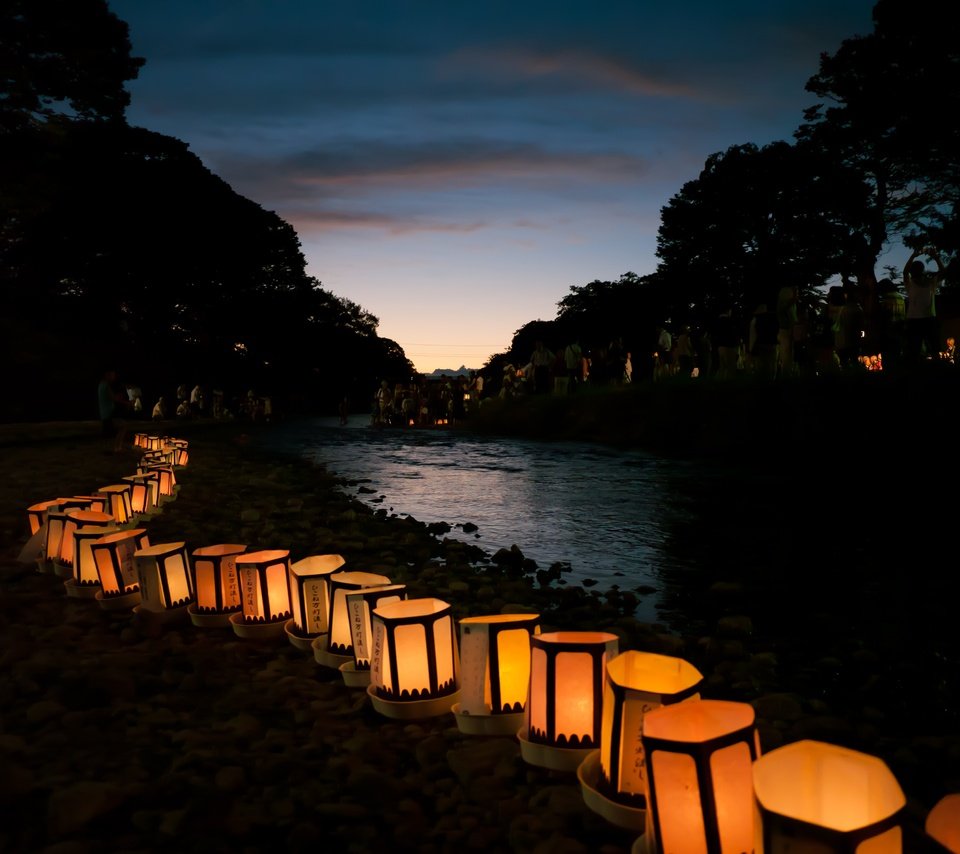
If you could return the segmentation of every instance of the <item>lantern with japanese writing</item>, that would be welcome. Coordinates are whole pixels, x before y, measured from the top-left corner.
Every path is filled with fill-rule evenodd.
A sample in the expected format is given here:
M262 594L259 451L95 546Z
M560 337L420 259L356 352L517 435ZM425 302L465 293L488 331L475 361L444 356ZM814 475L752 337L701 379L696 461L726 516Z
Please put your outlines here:
M290 596L288 582L289 550L264 550L238 555L236 559L240 588L242 611L231 615L230 621L234 631L240 637L254 639L268 639L284 635L284 623L291 616Z
M159 503L159 482L160 478L158 472L151 472L123 477L122 480L131 485L131 509L134 515L140 516L147 515L153 515L160 512Z
M65 515L59 546L59 553L54 563L55 572L62 577L71 579L75 577L73 565L75 551L74 536L79 527L103 528L102 529L115 527L113 516L108 513L91 510L68 510Z
M284 627L291 644L304 651L313 652L313 642L328 632L329 608L329 577L343 567L346 561L339 555L329 554L310 556L290 564L289 583L292 617Z
M513 735L522 727L529 683L531 652L531 636L539 634L539 614L503 614L498 615L467 617L459 621L460 641L461 702L451 707L459 729L466 734Z
M960 792L943 797L933 808L928 815L925 824L925 832L942 850L951 854L960 854Z
M757 852L799 851L859 852L873 854L899 854L903 849L903 816L906 800L897 780L884 762L874 756L820 741L802 740L778 748L758 759L753 768L753 788L762 831L762 844L757 847Z
M329 606L328 633L314 641L314 654L316 662L323 666L339 669L341 665L353 661L353 649L351 631L351 622L346 600L347 593L369 587L381 586L390 584L390 579L386 576L365 572L338 572L329 576Z
M117 525L112 524L105 526L96 525L79 527L73 532L74 558L72 563L73 577L64 582L67 595L78 598L95 598L102 588L92 549L92 544L106 534L118 531Z
M104 486L97 490L97 494L103 496L106 502L105 510L113 515L117 525L122 526L128 523L133 515L132 504L132 485L127 483Z
M149 547L149 541L146 530L141 528L121 531L105 534L90 545L101 588L95 597L99 605L106 610L130 609L140 601L139 582L134 561L134 555L137 551Z
M134 608L134 612L142 615L145 619L172 620L186 617L189 604L193 601L193 588L185 542L173 542L148 546L135 552L134 559L141 595L141 603Z
M642 833L646 823L646 796L645 763L641 743L642 725L645 714L653 709L690 699L698 699L703 678L701 673L685 660L670 656L630 650L607 662L604 693L600 749L589 754L578 769L578 777L586 804L613 824Z
M715 700L693 700L662 706L645 713L642 725L642 744L646 762L648 846L655 845L653 850L681 854L715 854L752 851L755 843L755 828L752 783L752 766L760 752L753 708L749 704Z
M618 653L618 638L613 634L601 632L572 631L542 634L531 638L531 672L524 727L518 733L523 759L530 764L562 771L574 771L590 751L596 749L600 740L604 672L607 661Z
M371 611L379 606L401 601L406 598L406 585L398 584L368 587L346 593L347 610L349 615L353 657L351 661L341 664L339 668L345 684L349 687L367 687L370 682L370 662L372 654L372 636Z
M456 634L450 605L438 599L424 598L404 600L379 606L372 611L373 653L371 664L371 684L366 688L375 709L385 716L401 719L432 717L449 712L451 704L459 700L458 660Z
M246 551L247 546L239 544L219 544L195 549L191 555L191 568L196 600L187 607L192 624L204 628L229 627L231 615L241 610L240 588L236 564L236 557Z

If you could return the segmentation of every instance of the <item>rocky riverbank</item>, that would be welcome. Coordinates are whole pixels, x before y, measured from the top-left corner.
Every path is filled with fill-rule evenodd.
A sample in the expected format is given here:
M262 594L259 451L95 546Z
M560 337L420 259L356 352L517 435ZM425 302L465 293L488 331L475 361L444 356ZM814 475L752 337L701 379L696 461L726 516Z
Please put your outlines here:
M60 581L15 561L27 534L25 507L40 500L103 486L134 470L137 454L104 455L96 438L61 437L5 446L0 517L0 642L2 722L0 726L0 850L92 853L105 850L305 851L333 845L344 850L626 852L634 840L585 808L575 778L525 765L515 739L462 736L449 716L405 724L378 716L365 697L286 642L258 643L240 640L229 630L200 630L187 623L148 633L128 614L103 612L94 603L66 598ZM738 580L719 580L709 587L709 628L641 624L630 616L642 591L597 592L557 583L559 569L533 566L518 548L490 556L447 532L352 499L359 488L298 460L270 458L258 451L259 428L235 426L194 429L180 425L192 446L179 497L147 525L152 542L185 541L190 548L226 541L290 550L293 559L320 553L341 553L350 569L375 571L409 585L412 595L434 595L453 603L457 617L522 608L541 612L544 629L608 629L620 635L621 649L635 648L684 656L706 674L705 696L753 702L765 750L802 737L822 738L880 754L891 764L909 798L909 833L917 843L926 810L943 794L960 789L960 736L923 725L904 731L901 716L888 712L875 691L834 690L838 672L862 685L883 679L894 663L878 661L876 652L845 648L795 667L804 650L776 648L755 639L750 594Z

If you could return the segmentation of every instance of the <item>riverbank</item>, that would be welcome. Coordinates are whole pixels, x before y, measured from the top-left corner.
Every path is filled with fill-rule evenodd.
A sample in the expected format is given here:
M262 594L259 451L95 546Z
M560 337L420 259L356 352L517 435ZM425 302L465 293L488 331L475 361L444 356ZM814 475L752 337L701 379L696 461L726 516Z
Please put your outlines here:
M7 446L0 494L0 661L3 666L0 794L0 849L15 851L150 851L171 847L215 851L315 850L318 842L358 851L383 847L422 851L628 851L633 837L606 824L584 807L575 778L524 765L515 739L462 737L449 716L404 725L377 715L366 698L285 641L260 645L186 624L152 636L132 619L65 596L60 581L15 561L26 535L26 507L35 501L110 484L134 468L137 453L104 454L97 439L81 436ZM519 550L492 556L385 508L374 510L352 497L360 488L299 460L266 456L259 448L271 425L180 425L176 432L190 439L191 465L180 473L181 495L147 526L153 542L185 540L190 548L226 541L290 550L293 560L314 553L341 553L351 569L379 572L409 585L412 595L435 595L452 603L457 617L521 607L542 612L544 629L610 629L621 637L621 646L687 657L706 675L705 696L753 702L764 749L808 736L875 752L888 760L909 797L909 831L916 842L925 812L940 795L960 789L960 738L940 719L909 722L899 690L906 668L934 678L904 650L863 650L837 640L829 654L800 638L788 646L757 637L756 600L740 578L719 577L697 592L678 581L698 619L672 625L639 623L630 616L639 593L619 590L603 595L537 578Z

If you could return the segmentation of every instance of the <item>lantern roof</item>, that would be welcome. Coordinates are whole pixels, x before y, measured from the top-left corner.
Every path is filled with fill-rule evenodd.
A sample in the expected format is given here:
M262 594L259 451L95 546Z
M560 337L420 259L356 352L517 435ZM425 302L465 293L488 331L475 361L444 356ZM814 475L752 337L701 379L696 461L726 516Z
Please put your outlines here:
M712 740L754 725L755 715L753 707L746 703L716 700L700 700L674 704L649 711L643 719L643 737L686 743L699 743Z
M337 570L345 564L345 559L337 554L311 555L292 563L289 570L297 577L328 574Z
M264 564L275 563L288 560L289 555L289 550L263 550L259 551L245 553L237 557L237 563L250 564Z
M676 657L633 650L624 652L607 663L607 675L613 683L623 688L667 696L683 693L692 689L702 682L703 676L691 663Z
M195 557L218 557L243 553L247 547L245 544L218 544L196 548L191 554Z

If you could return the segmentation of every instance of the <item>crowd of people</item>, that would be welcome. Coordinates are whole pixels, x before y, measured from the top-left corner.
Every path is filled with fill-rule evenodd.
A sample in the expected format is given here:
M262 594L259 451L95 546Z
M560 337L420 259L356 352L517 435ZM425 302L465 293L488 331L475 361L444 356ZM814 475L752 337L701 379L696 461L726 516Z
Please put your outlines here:
M478 406L484 392L484 378L473 371L469 376L442 377L438 380L426 380L392 384L384 379L373 396L371 415L371 425L379 427L416 427L453 425L465 419L470 411ZM345 400L340 413L341 424L346 423Z

